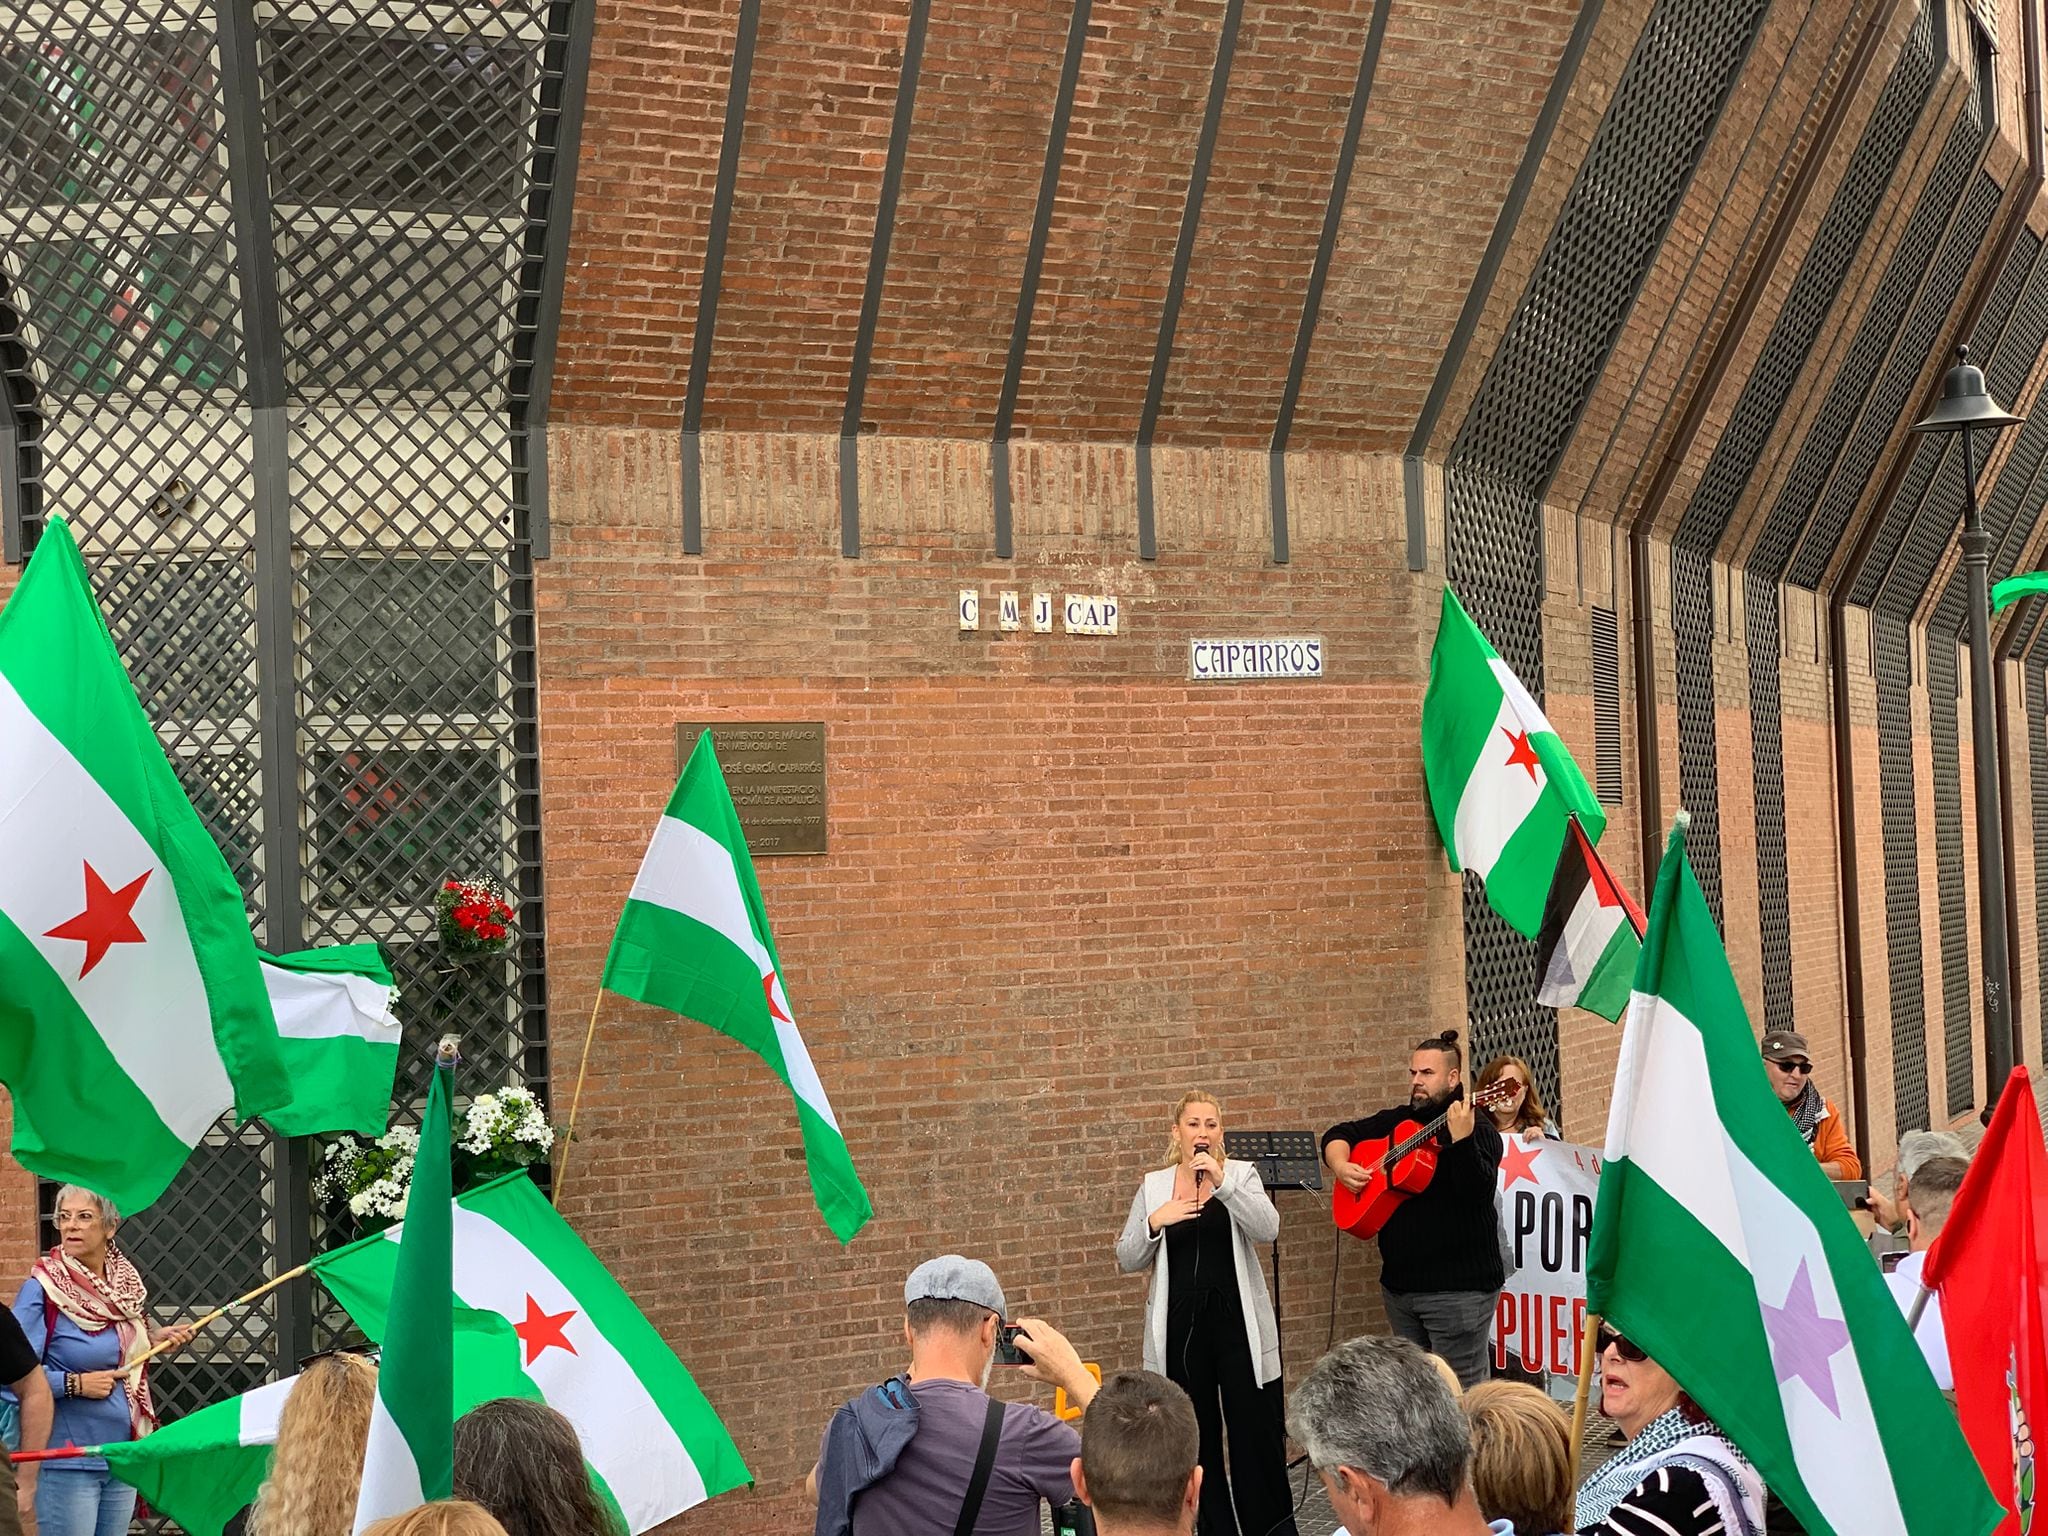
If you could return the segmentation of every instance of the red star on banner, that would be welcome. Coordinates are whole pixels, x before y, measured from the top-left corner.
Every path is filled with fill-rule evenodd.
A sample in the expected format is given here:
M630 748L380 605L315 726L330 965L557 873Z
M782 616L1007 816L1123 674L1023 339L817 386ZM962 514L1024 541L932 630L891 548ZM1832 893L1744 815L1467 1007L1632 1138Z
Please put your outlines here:
M1517 1133L1504 1137L1501 1167L1505 1174L1501 1187L1504 1192L1519 1179L1525 1179L1533 1185L1539 1184L1532 1166L1543 1149L1541 1144L1525 1144Z
M81 941L86 945L85 959L79 974L80 980L98 965L112 945L119 943L143 943L147 940L132 917L132 909L152 871L148 870L118 891L111 889L89 862L84 864L85 908L79 914L47 932L45 936Z
M1510 754L1504 766L1522 766L1527 771L1532 782L1537 782L1540 763L1530 744L1528 731L1516 732L1501 727L1503 734L1508 737L1511 744Z
M788 1022L793 1022L777 1001L776 992L777 972L771 971L761 979L768 1009L772 1017Z
M530 1293L526 1298L526 1314L524 1320L514 1325L513 1330L523 1343L525 1351L525 1364L530 1367L545 1349L558 1347L573 1355L578 1353L565 1335L564 1324L577 1314L573 1308L560 1314L549 1314L540 1308Z

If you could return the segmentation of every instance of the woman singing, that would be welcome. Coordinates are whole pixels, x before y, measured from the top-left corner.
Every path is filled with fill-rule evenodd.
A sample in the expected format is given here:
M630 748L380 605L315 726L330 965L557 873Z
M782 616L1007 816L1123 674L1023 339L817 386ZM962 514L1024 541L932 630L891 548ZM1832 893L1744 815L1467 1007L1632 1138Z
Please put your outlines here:
M1190 1393L1199 1424L1202 1477L1198 1523L1205 1536L1296 1536L1285 1466L1284 1405L1276 1322L1255 1244L1274 1241L1280 1221L1252 1163L1224 1160L1221 1110L1213 1096L1191 1091L1176 1107L1164 1165L1143 1178L1116 1250L1124 1273L1151 1268L1143 1360L1147 1369L1166 1375ZM1224 1473L1225 1426L1229 1439L1229 1478Z
M12 1309L39 1357L56 1400L50 1444L94 1446L141 1438L157 1427L145 1366L123 1376L122 1366L157 1343L188 1341L191 1328L151 1326L147 1319L147 1291L137 1269L113 1239L120 1219L111 1201L72 1184L59 1190L54 1222L61 1242L36 1262ZM136 1499L135 1489L112 1479L103 1458L89 1457L49 1462L40 1476L36 1508L40 1536L126 1536Z
M1519 1086L1509 1097L1488 1106L1488 1112L1503 1137L1514 1135L1530 1143L1540 1138L1561 1139L1558 1127L1548 1115L1527 1062L1516 1056L1503 1054L1493 1057L1480 1072L1475 1088L1482 1091L1505 1077Z

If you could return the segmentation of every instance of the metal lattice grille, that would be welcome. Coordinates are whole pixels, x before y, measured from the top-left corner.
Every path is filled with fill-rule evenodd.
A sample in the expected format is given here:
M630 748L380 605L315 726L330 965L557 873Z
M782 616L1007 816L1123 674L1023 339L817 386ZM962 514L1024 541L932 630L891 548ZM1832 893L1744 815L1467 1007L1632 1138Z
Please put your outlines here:
M1966 115L1952 125L1934 169L1920 195L1840 366L1836 369L1821 406L1812 419L1751 552L1750 565L1778 580L1786 573L1868 394L1884 365L1966 187L1981 135ZM1831 549L1842 533L1838 527L1815 541Z
M1678 525L1675 542L1690 549L1714 551L1764 452L1867 234L1932 89L1935 74L1931 15L1923 4L1890 75L1726 426Z
M569 36L590 14L568 0L502 0L467 8L416 0L53 0L0 13L0 431L13 451L7 511L31 548L40 512L63 511L85 551L114 635L188 792L242 882L260 938L274 949L377 938L405 990L401 1106L423 1097L427 1039L459 1030L471 1083L545 1082L528 466L538 330L550 317L548 264ZM128 1237L165 1320L239 1292L304 1252L311 1238L304 1147L220 1126ZM205 1348L166 1364L158 1395L171 1415L255 1384L315 1338L314 1303L293 1287L209 1331ZM522 896L522 944L503 959L452 967L434 944L433 894L449 874L495 875Z
M1988 174L1979 174L1974 180L1890 360L1843 455L1790 573L1795 584L1816 588L1856 507L1879 474L1880 458L1897 425L1917 399L1918 383L1953 312L1955 297L1983 245L2002 197L2002 189ZM1872 598L1862 590L1864 580L1880 570L1876 561L1867 561L1849 600L1866 607ZM1896 500L1881 513L1883 520L1874 549L1895 536L1890 524L1898 505Z
M1895 1117L1900 1131L1929 1127L1929 1099L1910 693L1910 640L1906 623L1886 614L1873 614L1870 621L1877 700L1879 777L1890 1009L1892 1022Z
M1543 498L1700 160L1702 153L1768 7L1763 0L1660 0L1644 27L1446 461L1447 574L1477 621L1532 692L1542 697ZM1466 897L1467 983L1476 1057L1510 1049L1529 1058L1547 1095L1557 1094L1555 1014L1534 1004L1534 951L1502 924L1468 883Z
M1716 550L1804 370L1932 92L1935 68L1932 13L1922 5L1765 344L1675 534L1674 544L1709 554ZM1764 1017L1767 1028L1794 1028L1796 1009L1792 972L1782 728L1780 581L1797 532L1781 498L1744 567L1744 616L1749 688ZM1805 455L1810 477L1819 455Z
M1671 551L1672 601L1681 799L1692 818L1685 848L1717 925L1723 922L1713 656L1715 621L1711 561L1703 554L1675 546Z
M1750 657L1749 678L1764 1025L1766 1029L1794 1029L1796 1007L1793 987L1780 680L1780 590L1776 583L1745 574L1745 634Z
M1597 798L1604 804L1617 806L1623 804L1624 790L1622 754L1619 655L1617 614L1611 609L1595 606L1590 613L1590 633L1595 725L1595 781Z
M1974 1102L1971 1015L1971 986L1958 729L1958 661L1953 631L1928 636L1927 692L1929 696L1933 802L1940 932L1947 1112L1951 1117L1968 1113Z

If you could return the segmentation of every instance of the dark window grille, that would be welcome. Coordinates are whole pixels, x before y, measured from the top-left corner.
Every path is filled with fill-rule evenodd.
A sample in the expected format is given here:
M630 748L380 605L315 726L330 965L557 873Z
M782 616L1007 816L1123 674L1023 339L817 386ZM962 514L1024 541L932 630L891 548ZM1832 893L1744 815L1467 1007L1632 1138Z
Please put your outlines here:
M1941 958L1947 1114L1952 1117L1968 1113L1974 1103L1970 965L1958 728L1958 661L1954 631L1929 633L1927 668Z
M1930 1116L1913 759L1910 687L1910 633L1904 620L1874 612L1869 623L1876 681L1881 835L1884 874L1886 943L1893 1046L1894 1101L1897 1130L1928 1129Z
M1757 0L1659 0L1647 21L1446 460L1447 574L1473 616L1523 682L1540 698L1544 687L1540 609L1544 599L1542 501L1688 186L1768 6ZM1556 1015L1534 1003L1534 949L1498 919L1468 879L1465 904L1467 990L1475 1061L1502 1050L1527 1057L1552 1103L1558 1092Z
M1745 573L1745 637L1749 655L1749 682L1764 1022L1765 1029L1794 1029L1796 1007L1793 983L1780 678L1780 587Z
M1617 616L1612 609L1596 606L1591 609L1591 651L1594 701L1596 795L1603 804L1620 807L1624 800L1618 631Z
M1692 817L1685 848L1717 926L1723 924L1714 671L1715 609L1712 566L1707 555L1675 545L1671 551L1671 608L1674 642L1681 801Z
M2029 765L2029 784L2031 796L2037 961L2042 998L2048 999L2048 674L2040 657L2031 646L2024 654L2025 704L2028 735L2026 755ZM2042 1044L2048 1051L2048 1008L2042 1010Z
M568 167L556 167L569 63L591 22L582 0L494 0L489 6L394 6L374 14L343 0L54 0L0 10L0 473L11 555L29 548L41 512L62 510L78 533L116 640L194 803L241 878L259 936L276 948L377 938L401 980L408 1044L397 1097L405 1117L423 1093L427 1042L452 1028L463 1035L467 1081L546 1083L531 535L542 514L527 413L544 381L550 255ZM126 1229L164 1321L243 1290L304 1252L309 1232L306 1147L219 1126L161 1201ZM158 1379L170 1415L266 1379L337 1324L301 1287L224 1321ZM500 960L453 967L434 943L433 892L451 873L497 876L521 896L522 943ZM215 28L255 41L253 78ZM275 253L276 305L249 278Z

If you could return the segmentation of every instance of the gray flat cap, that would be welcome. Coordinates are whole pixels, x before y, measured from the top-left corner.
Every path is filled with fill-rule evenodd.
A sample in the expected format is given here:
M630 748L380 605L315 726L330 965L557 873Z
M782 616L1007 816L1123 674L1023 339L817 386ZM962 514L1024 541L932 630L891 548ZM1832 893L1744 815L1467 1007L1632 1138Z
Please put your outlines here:
M948 1254L923 1262L910 1273L905 1286L905 1305L922 1300L953 1300L969 1302L986 1308L1005 1318L1009 1315L1005 1297L993 1271L983 1262L955 1254Z

